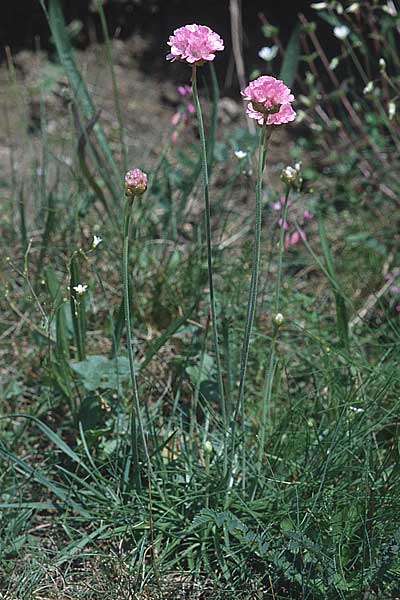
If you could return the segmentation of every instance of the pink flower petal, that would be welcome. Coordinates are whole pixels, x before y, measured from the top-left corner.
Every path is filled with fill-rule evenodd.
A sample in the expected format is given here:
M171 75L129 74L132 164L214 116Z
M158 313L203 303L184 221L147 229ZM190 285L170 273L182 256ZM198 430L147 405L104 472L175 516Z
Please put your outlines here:
M282 81L270 76L261 76L252 82L240 92L245 99L250 101L246 112L249 117L257 120L259 124L263 125L266 120L266 125L278 125L290 122L295 119L296 114L291 105L294 99L290 89Z

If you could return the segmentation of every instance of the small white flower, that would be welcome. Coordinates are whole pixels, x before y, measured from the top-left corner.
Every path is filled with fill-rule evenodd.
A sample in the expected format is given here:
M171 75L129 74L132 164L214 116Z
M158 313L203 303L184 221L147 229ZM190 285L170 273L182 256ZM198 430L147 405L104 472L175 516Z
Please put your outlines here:
M103 240L100 236L94 235L93 237L92 248L95 249Z
M274 45L270 47L266 46L260 49L259 53L258 51L258 56L262 59L268 62L273 60L277 55L279 49L277 45Z
M342 5L339 3L337 3L336 8L335 6L336 10L336 11L339 15L343 14L343 10L344 10Z
M391 121L394 117L396 113L396 105L394 101L390 101L388 104L388 116Z
M311 7L316 10L321 10L327 8L328 5L327 2L317 2L319 3L315 3L311 4Z
M79 295L83 295L87 290L88 289L88 285L86 284L78 284L77 286L73 286L73 290Z
M394 17L397 15L397 11L393 1L392 0L388 0L387 5L382 7L382 10L391 16Z
M302 167L302 163L303 162L299 161L295 163L294 167L298 173L299 172L300 172Z
M238 160L242 160L248 156L248 153L244 151L240 150L238 150L234 152L235 155Z
M357 413L359 414L364 412L364 409L358 407L352 406L349 407L352 412Z
M379 60L379 64L380 72L383 73L386 71L386 62L384 58L380 58Z
M363 93L365 95L370 94L374 89L374 83L371 81L369 81L365 87L364 86Z
M350 29L345 25L339 25L341 26L336 26L333 31L336 38L340 40L343 40L347 38L350 33Z
M339 60L338 57L334 57L330 62L329 67L331 70L335 70L339 64Z
M350 13L354 13L358 12L360 6L359 2L353 2L346 10L346 12Z

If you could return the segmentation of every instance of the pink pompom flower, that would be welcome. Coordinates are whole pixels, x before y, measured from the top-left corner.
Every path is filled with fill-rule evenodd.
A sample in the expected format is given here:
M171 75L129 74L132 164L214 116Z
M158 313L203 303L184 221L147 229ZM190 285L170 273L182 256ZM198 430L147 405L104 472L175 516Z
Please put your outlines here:
M173 61L180 60L196 66L204 64L205 62L214 60L216 51L224 50L224 44L222 38L208 27L203 25L191 24L176 29L169 38L168 44L171 48L170 52L166 57L167 60Z
M146 191L147 187L147 183L148 179L146 174L142 170L138 168L134 168L127 172L124 179L125 195L130 197L142 195Z
M278 125L290 122L294 120L296 116L291 104L294 100L294 96L284 82L271 76L260 76L241 91L242 96L249 101L246 113L251 118L257 120L259 125Z

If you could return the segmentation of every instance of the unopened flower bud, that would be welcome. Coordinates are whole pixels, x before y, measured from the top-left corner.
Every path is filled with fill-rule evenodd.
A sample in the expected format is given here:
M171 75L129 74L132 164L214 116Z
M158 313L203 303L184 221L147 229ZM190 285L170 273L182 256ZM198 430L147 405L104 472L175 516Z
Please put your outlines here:
M363 94L366 95L367 95L373 92L374 88L374 83L371 81L369 81L366 85L363 90Z
M293 187L297 181L298 175L298 171L297 169L290 166L288 166L283 169L280 177L282 181L290 187Z
M380 71L381 73L385 73L386 69L386 62L384 58L380 58L379 61L379 65Z
M388 104L388 116L391 121L394 117L396 113L396 105L394 101L390 101Z
M358 12L360 7L360 3L359 2L355 2L346 8L346 12L349 13L354 13Z
M279 313L277 313L274 317L274 324L278 327L279 327L283 324L284 320L284 318L283 314Z
M131 197L142 195L146 191L147 187L147 176L140 168L135 168L127 172L124 179L125 195Z
M213 451L213 447L211 442L208 440L207 440L204 445L204 453L207 455L211 455Z

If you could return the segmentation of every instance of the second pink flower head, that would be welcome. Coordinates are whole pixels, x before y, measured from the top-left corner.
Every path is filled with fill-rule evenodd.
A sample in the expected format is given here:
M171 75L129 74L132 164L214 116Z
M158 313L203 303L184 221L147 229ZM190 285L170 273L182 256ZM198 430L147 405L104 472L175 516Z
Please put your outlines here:
M261 125L278 125L290 122L295 119L296 114L291 105L294 99L290 89L282 81L270 76L262 76L249 83L250 84L240 92L245 99L250 101L246 112L249 117L256 120Z
M212 61L215 57L215 52L224 49L224 44L222 38L216 33L206 26L195 24L191 24L176 29L170 37L168 43L171 48L170 52L166 58L172 61L180 60L188 63L191 65L200 65L207 61Z

